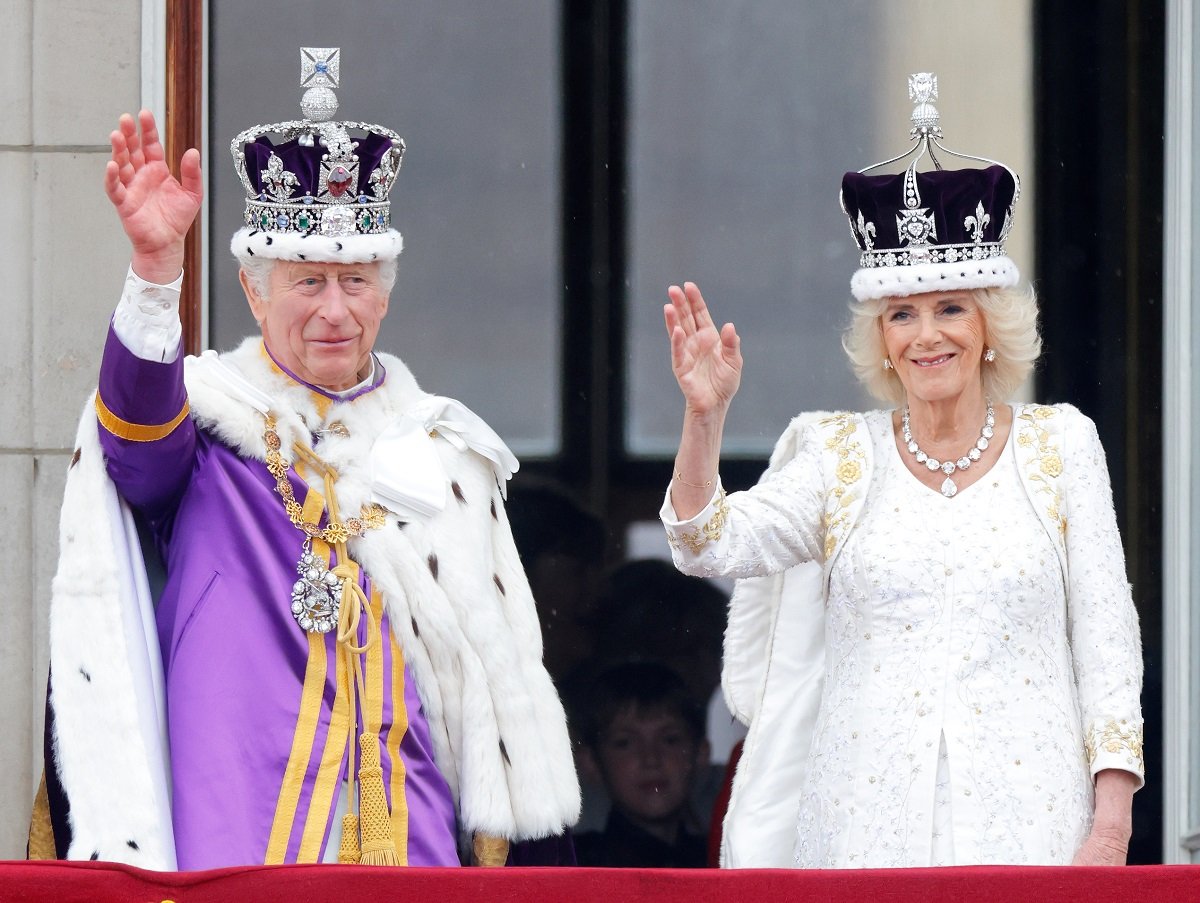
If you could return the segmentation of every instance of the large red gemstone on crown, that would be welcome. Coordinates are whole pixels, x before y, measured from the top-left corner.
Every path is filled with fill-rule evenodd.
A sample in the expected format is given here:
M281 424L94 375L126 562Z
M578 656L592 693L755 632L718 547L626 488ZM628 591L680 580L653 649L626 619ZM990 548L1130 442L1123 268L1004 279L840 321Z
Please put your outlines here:
M329 194L335 197L340 197L349 189L351 181L351 176L348 170L343 166L340 165L333 168L330 172L327 178L326 183Z

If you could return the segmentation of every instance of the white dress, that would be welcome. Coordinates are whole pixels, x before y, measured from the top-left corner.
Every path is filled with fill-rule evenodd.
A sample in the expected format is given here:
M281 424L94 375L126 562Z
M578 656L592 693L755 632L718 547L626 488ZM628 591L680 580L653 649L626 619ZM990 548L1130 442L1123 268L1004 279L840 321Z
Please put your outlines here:
M1073 526L1103 566L1097 567L1068 541L1073 584L1099 594L1072 608L1059 551L1035 511L1016 456L1017 423L997 462L985 477L948 499L917 481L900 460L886 411L861 417L873 454L868 490L852 527L826 567L824 622L825 675L812 737L801 787L778 789L796 795L795 864L804 867L889 867L988 863L1068 864L1091 828L1092 776L1099 767L1121 767L1140 774L1140 647L1114 525L1099 517ZM811 436L792 463L751 491L729 495L724 523L701 547L677 539L711 520L710 510L685 523L675 521L668 503L663 512L678 564L690 573L762 574L824 556L824 486L815 463L827 444ZM1088 764L1097 724L1137 724L1137 738ZM1066 459L1078 471L1070 484L1079 513L1088 509L1080 495L1093 479L1095 445ZM1081 630L1080 617L1099 619ZM1081 711L1081 686L1088 697Z

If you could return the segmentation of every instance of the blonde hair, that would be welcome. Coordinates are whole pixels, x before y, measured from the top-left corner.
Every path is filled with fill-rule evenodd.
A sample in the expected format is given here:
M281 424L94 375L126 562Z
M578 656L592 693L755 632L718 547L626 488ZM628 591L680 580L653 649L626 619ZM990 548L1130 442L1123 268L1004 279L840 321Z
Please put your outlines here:
M995 361L981 365L984 392L995 402L1005 402L1029 376L1041 350L1041 340L1037 326L1037 303L1034 291L1011 288L982 288L970 290L970 294L984 316L986 346L995 351ZM883 369L882 364L887 355L880 320L887 306L888 298L850 302L851 320L842 337L842 343L857 377L872 396L886 403L900 405L905 399L905 390L894 369Z

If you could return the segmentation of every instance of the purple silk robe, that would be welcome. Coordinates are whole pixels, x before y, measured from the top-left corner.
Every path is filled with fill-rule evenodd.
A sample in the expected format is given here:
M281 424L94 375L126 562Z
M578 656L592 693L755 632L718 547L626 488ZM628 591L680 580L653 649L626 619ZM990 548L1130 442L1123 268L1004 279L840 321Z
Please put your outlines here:
M173 824L180 870L247 864L321 861L347 773L348 679L339 673L335 633L309 635L299 627L289 608L304 536L290 520L265 464L243 458L185 417L164 436L152 428L176 420L186 404L182 356L171 364L143 361L129 352L110 329L101 367L99 393L105 407L126 426L146 428L140 442L123 439L99 429L109 474L123 498L150 524L168 575L155 610L164 666L173 794ZM364 676L378 711L363 713L361 697L356 699L358 732L369 715L381 723L379 747L394 837L401 860L415 866L458 865L454 808L449 787L435 764L429 729L410 673L367 575L359 580L382 625L382 641L364 656ZM311 489L293 467L287 474L297 501L326 523L325 507L312 508L325 486L316 478ZM378 365L376 382L357 395L377 389L387 376ZM354 399L332 400L331 412Z

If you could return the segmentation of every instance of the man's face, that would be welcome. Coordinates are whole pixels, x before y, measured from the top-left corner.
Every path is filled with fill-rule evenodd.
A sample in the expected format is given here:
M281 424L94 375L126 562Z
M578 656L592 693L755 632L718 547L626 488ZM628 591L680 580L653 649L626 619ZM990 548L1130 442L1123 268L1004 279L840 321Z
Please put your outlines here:
M388 309L388 296L380 280L379 263L345 264L280 261L271 272L268 297L261 298L243 271L241 278L252 312L260 326L265 344L277 361L305 382L333 392L352 388L369 373L369 358L382 320Z

